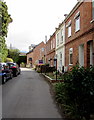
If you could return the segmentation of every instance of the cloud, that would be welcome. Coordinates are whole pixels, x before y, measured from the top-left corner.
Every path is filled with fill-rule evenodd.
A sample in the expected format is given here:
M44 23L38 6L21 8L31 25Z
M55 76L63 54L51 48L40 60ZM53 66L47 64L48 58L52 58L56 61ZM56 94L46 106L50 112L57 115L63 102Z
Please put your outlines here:
M77 0L72 0L72 2L68 0L65 1L61 0L25 0L5 0L7 3L9 9L9 13L10 13L13 19L13 24L12 22L9 26L9 30L7 40L7 42L8 46L11 42L13 45L13 46L17 47L22 50L22 49L27 50L28 50L28 46L31 44L37 44L41 42L41 41L45 41L45 35L47 35L49 40L49 36L52 35L55 30L55 27L57 27L59 23L63 21L64 19L64 14L69 12L74 6L76 4Z

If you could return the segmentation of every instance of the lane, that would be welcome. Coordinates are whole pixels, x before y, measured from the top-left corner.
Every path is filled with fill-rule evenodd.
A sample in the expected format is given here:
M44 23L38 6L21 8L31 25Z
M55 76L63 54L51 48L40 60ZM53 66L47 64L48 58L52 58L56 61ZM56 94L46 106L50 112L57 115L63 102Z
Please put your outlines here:
M22 68L22 74L17 77L16 77L9 81L4 85L3 86L2 94L3 98L2 101L3 105L2 109L3 113L3 118L62 118L58 111L57 107L56 106L53 101L52 97L50 93L50 88L46 81L45 81L43 77L42 77L37 73L34 71L33 70L24 68L23 70Z

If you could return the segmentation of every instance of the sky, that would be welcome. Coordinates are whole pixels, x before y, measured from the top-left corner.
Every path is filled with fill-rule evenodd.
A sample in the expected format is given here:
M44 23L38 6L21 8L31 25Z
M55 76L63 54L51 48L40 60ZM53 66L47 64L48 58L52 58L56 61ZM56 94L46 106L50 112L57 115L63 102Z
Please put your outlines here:
M65 19L64 14L68 14L76 4L77 2L77 0L3 0L7 3L8 9L8 11L11 16L13 20L13 22L9 24L8 31L8 35L6 39L6 42L7 46L10 46L11 43L13 48L14 47L20 50L20 51L24 51L28 52L29 50L29 46L32 44L38 44L43 41L45 42L45 35L49 41L50 35L51 35L55 32L55 28L58 27L59 23L60 23Z

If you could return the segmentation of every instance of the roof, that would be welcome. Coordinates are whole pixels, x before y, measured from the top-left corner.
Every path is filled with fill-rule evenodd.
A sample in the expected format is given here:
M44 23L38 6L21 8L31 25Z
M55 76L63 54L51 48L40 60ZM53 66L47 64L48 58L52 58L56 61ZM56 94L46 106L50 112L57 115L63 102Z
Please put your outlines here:
M77 3L70 12L67 16L64 21L66 22L70 16L74 13L83 2L77 2Z
M46 44L43 42L42 40L42 42L35 46L33 49L26 53L26 55L32 52L33 52L34 49L42 43Z
M26 55L34 51L32 50L28 52L27 51Z
M20 56L26 56L26 53L22 53L21 51Z

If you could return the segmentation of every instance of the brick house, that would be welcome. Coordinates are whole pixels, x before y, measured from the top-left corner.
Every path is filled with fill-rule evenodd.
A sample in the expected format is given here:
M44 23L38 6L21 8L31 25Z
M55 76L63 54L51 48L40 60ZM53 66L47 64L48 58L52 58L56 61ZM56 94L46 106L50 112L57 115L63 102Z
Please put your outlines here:
M39 63L39 61L43 61L43 65L44 64L45 58L45 44L46 43L42 42L40 43L35 47L33 55L33 58L34 62L33 60L33 65L38 65Z
M32 50L30 51L26 54L27 58L27 65L31 66L32 68L33 66L33 55L34 51L33 53L34 49L33 47L33 50Z
M34 67L39 64L44 64L45 50L45 46L44 42L41 42L41 43L35 46L32 50L27 53L27 64L31 64L32 66L33 67Z
M46 59L46 63L47 63L51 66L49 67L53 67L54 66L54 62L55 52L56 42L55 35L55 31L51 37L50 35L50 39L46 42L46 47L45 45L46 51L46 57L45 55Z
M91 65L94 65L94 1L92 2L87 2L83 1L85 2L78 2L66 18L65 21L66 28L65 29L65 34L66 32L65 37L65 62L66 68L71 69L69 68L73 66L74 65L79 64L81 66L87 67Z
M58 28L56 30L56 50L57 64L57 71L58 69L60 73L61 72L64 71L65 63L65 22L64 21L60 24L59 24Z

